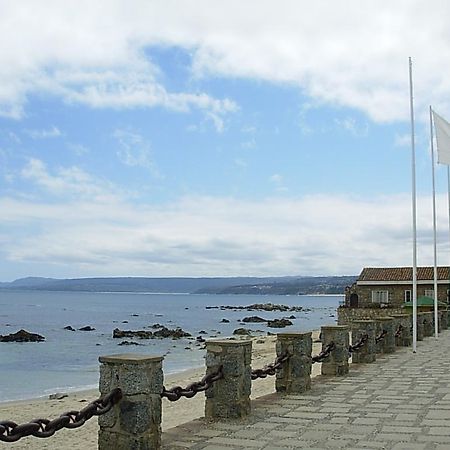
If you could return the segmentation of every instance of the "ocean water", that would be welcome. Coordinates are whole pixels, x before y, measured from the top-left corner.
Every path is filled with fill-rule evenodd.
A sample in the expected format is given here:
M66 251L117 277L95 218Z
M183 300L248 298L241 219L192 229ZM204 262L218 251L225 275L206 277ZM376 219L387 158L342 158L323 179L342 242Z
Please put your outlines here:
M250 328L264 336L269 331L276 332L280 330L268 328L265 323L238 323L246 316L256 315L269 319L285 317L292 313L272 312L257 312L210 309L206 306L234 305L242 306L258 303L272 303L303 307L309 311L295 313L294 325L282 330L297 331L307 331L317 329L322 325L335 323L336 308L343 296L273 296L115 293L24 291L10 292L2 291L0 295L0 334L4 335L16 332L21 328L45 336L46 341L39 343L0 343L0 402L46 396L50 393L90 388L98 385L99 370L98 356L131 352L153 355L165 355L163 367L166 374L203 366L205 352L195 341L200 331L206 331L205 338L231 336L234 329L240 327ZM133 330L145 329L156 322L171 328L180 327L192 334L193 338L137 340L143 346L117 346L121 339L112 339L112 329ZM87 325L94 327L96 331L77 331ZM75 328L75 332L63 330L69 325ZM223 318L229 319L231 323L220 323Z

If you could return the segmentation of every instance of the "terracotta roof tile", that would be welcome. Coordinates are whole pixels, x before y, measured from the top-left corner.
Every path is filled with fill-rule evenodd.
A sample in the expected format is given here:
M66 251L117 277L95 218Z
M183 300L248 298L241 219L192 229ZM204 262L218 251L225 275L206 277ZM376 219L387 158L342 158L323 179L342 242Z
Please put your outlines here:
M396 268L364 268L359 276L358 281L412 281L412 267L398 267ZM433 280L434 267L417 267L417 280ZM447 266L442 266L437 268L437 280L450 280L450 268Z

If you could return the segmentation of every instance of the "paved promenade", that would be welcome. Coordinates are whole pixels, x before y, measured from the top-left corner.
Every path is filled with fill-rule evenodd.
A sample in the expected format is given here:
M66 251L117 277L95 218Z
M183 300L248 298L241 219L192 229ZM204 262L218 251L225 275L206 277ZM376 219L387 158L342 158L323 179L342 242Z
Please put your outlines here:
M375 363L363 365L350 365L350 375L340 378L317 377L313 379L312 389L305 394L280 396L273 394L252 403L252 415L243 421L226 421L207 424L201 420L194 421L163 433L163 450L179 450L183 449L200 450L276 450L299 449L321 450L325 449L368 450L390 449L397 450L450 450L450 329L439 334L439 340L429 337L418 343L417 353L413 354L410 348L398 348L394 355L380 356Z

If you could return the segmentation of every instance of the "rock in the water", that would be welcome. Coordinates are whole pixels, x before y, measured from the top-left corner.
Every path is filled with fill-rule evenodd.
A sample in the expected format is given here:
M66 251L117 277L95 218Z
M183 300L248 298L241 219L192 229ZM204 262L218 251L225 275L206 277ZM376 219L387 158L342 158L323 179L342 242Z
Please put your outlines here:
M239 329L235 329L233 332L234 335L245 335L249 336L251 334L251 330L243 328L237 328Z
M86 326L78 329L80 330L78 331L95 331L95 328L94 328L90 326Z
M75 331L77 331L71 326L69 325L65 327L64 326L64 330Z
M267 325L268 327L277 328L284 328L284 327L293 325L293 324L290 320L284 318L280 319L268 320Z
M190 337L191 335L190 333L186 332L180 328L178 327L175 329L169 329L165 327L163 327L159 330L154 332L153 335L155 337L167 338L170 337L173 339L178 339L184 337Z
M32 333L30 333L25 330L22 329L18 331L18 332L7 335L0 335L0 342L41 342L45 340L45 337L42 336L38 334Z
M252 316L248 317L244 317L246 318L242 319L242 322L247 323L253 323L266 322L267 320L268 319L264 319L258 316Z
M220 310L233 310L262 311L276 311L287 312L285 311L298 312L303 311L303 306L292 306L275 304L269 303L261 304L253 304L246 306L223 306L225 305L220 306ZM208 307L207 305L206 309L219 308L217 307Z
M148 339L152 338L153 334L152 332L143 330L131 331L133 330L121 330L117 328L113 330L113 338L125 338L136 337L142 339Z
M227 319L223 318L220 322L221 323L228 323L231 322Z
M128 345L126 346L132 345L139 346L144 344L142 344L132 341L125 341L127 340L123 341L118 344L119 346L123 346Z
M117 328L113 330L113 338L136 337L142 339L165 338L179 339L179 338L192 336L180 328L173 329L169 329L163 326L158 330L153 332L142 330L138 330L134 331L130 330L121 330Z

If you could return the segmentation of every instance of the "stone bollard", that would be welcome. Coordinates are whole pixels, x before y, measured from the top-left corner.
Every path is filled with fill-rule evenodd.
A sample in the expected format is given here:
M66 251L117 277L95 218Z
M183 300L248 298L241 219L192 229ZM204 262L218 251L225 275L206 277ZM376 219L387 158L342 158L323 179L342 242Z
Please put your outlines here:
M382 353L393 353L395 350L395 334L396 330L395 326L395 322L393 318L389 316L385 317L380 317L376 320L380 322L382 330L384 330L387 332L385 336L381 342L382 348Z
M434 313L432 312L423 312L424 322L424 337L426 337L433 336L434 332Z
M397 330L399 325L402 327L400 335L396 339L396 346L412 346L412 331L411 329L412 325L411 316L408 314L396 314L391 316L397 319Z
M324 350L326 346L332 342L335 344L335 348L331 353L329 357L322 362L321 371L322 375L328 375L341 376L347 374L349 370L349 365L348 361L349 357L349 330L347 326L343 325L335 325L331 326L322 326L321 329L322 350Z
M358 320L352 322L352 344L355 344L362 336L367 335L368 337L366 342L359 350L352 353L352 363L370 363L376 361L375 337L376 325L375 321L371 320Z
M383 330L381 321L379 321L379 318L376 318L375 321L375 338L378 338L381 334ZM375 351L378 355L379 354L383 353L383 343L381 340L377 342L375 339Z
M123 399L107 413L99 418L98 450L156 450L161 448L161 393L163 389L163 376L162 365L163 357L156 357L134 354L119 354L121 355L100 356L100 391L102 395L108 393L114 388L122 388Z
M425 333L425 323L426 319L424 313L421 312L420 314L418 311L417 316L417 340L420 341L424 339Z
M448 314L447 310L440 310L440 318L441 326L442 330L447 330L448 328Z
M221 365L223 368L223 378L215 382L210 388L205 391L206 398L205 407L205 416L207 419L226 418L241 418L250 414L251 371L252 342L248 340L239 341L229 340L210 340L206 342L206 375L217 371Z
M312 343L311 332L301 333L277 333L276 353L278 357L287 352L292 356L283 365L281 369L276 374L276 381L275 386L277 392L294 393L301 393L309 389L311 385L311 377L312 361L311 357L312 349Z

